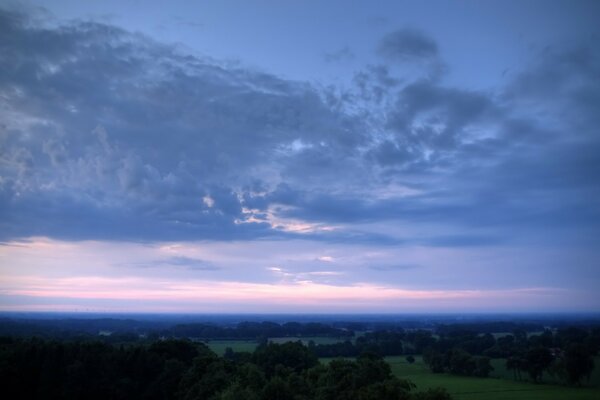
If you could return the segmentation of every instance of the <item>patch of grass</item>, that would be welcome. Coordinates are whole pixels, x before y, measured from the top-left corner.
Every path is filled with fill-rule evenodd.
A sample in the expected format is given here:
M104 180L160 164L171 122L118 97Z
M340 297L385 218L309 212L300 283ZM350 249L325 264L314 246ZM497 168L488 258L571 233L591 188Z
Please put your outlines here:
M432 374L419 356L415 356L416 362L409 365L404 355L394 357L386 357L386 361L391 364L392 372L399 377L409 379L417 385L417 390L423 390L440 386L446 388L456 400L503 400L507 399L514 400L595 400L600 399L600 388L594 388L588 387L578 388L544 384L535 384L528 382L520 382L509 379L464 377L447 374Z

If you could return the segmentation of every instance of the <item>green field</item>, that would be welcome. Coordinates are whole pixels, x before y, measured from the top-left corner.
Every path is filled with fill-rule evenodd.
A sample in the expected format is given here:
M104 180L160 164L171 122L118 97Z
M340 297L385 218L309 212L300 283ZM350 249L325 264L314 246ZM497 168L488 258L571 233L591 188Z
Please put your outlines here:
M416 357L416 362L412 365L407 363L404 356L386 357L386 361L391 365L393 372L396 376L409 379L416 384L419 391L439 386L447 389L456 400L502 400L506 399L515 400L600 400L600 387L593 387L576 388L545 384L535 384L527 382L518 382L511 379L464 377L445 374L434 374L423 364L421 357Z

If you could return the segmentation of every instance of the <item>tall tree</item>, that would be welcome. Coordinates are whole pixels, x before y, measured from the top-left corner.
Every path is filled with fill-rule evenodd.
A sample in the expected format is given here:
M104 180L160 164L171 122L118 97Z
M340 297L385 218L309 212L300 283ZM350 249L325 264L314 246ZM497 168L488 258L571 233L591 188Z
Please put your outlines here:
M534 382L539 382L541 378L543 373L553 362L554 358L550 352L547 348L540 347L531 349L526 353L525 358L526 363L525 367L529 375Z
M594 368L594 361L587 347L581 344L572 344L567 347L564 357L564 365L567 381L570 384L579 385L584 377L589 380L591 373Z

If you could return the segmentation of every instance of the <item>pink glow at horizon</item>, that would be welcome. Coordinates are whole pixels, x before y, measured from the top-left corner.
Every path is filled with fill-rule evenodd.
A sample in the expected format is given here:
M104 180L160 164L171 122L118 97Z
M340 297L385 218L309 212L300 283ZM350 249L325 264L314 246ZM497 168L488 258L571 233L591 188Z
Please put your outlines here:
M196 302L201 311L202 302L207 301L228 304L250 304L263 307L273 304L283 303L293 306L335 305L372 306L394 303L405 306L451 306L464 307L474 303L480 304L497 303L506 298L527 300L537 302L545 298L563 294L564 291L550 288L525 288L509 290L413 290L367 284L359 284L348 286L335 286L306 281L294 283L262 284L239 282L211 281L189 281L163 280L159 282L138 277L130 277L114 279L99 277L77 277L54 279L28 276L15 278L3 279L1 292L6 295L26 296L49 299L56 298L112 300L160 301L165 303Z
M172 312L348 312L519 311L585 309L589 304L587 297L564 287L549 285L498 285L494 287L476 287L468 281L474 274L466 254L453 249L424 249L417 247L381 248L376 251L358 246L326 245L308 241L297 241L288 244L264 242L234 242L134 243L99 241L66 242L44 238L31 238L26 241L6 243L0 250L0 311L72 311L76 310ZM394 267L370 268L388 259L401 259L407 266ZM526 255L519 254L520 262L526 262ZM449 257L461 263L450 264Z

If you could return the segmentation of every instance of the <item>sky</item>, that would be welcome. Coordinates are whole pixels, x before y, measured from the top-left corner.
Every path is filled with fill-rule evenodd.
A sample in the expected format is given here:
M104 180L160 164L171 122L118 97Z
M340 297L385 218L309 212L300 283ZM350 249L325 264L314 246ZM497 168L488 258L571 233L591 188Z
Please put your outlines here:
M154 312L177 313L383 313L600 312L600 3L596 1L275 1L0 1L0 311Z

